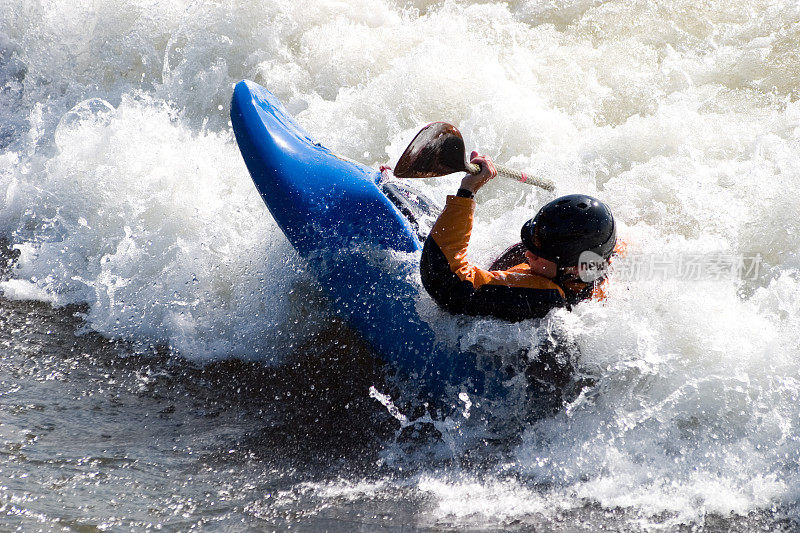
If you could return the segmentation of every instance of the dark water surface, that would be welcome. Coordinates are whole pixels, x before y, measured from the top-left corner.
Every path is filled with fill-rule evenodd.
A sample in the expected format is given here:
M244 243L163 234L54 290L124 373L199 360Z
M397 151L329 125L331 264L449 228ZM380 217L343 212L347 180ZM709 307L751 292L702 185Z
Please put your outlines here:
M437 502L416 484L421 469L447 476L446 470L470 469L479 474L489 463L426 464L424 444L405 450L420 463L409 472L381 461L382 451L395 444L398 424L366 391L382 378L367 349L336 321L314 343L299 348L293 363L273 370L260 364L230 360L199 367L155 349L144 355L94 334L80 334L80 309L0 299L0 498L3 516L0 530L122 531L152 529L183 531L195 529L235 531L261 530L340 531L494 530L547 531L638 530L636 515L592 505L559 513L555 519L535 515L505 523L451 523L432 512ZM700 527L709 531L793 530L793 524L764 513L734 520L711 516ZM355 497L325 496L324 486L329 483L352 485Z
M44 304L0 300L0 415L2 498L5 526L26 529L58 527L83 531L164 527L180 531L202 524L235 529L281 527L294 523L322 521L318 529L329 529L318 510L292 495L299 483L348 476L360 478L376 474L381 440L394 431L390 417L367 396L364 384L370 379L371 365L352 361L353 347L336 350L335 343L327 346L326 360L316 358L313 347L305 347L306 359L274 371L257 364L227 361L200 368L156 351L145 356L128 353L127 347L90 334L75 336L80 321L74 309L55 310ZM367 521L361 510L336 517L343 523Z

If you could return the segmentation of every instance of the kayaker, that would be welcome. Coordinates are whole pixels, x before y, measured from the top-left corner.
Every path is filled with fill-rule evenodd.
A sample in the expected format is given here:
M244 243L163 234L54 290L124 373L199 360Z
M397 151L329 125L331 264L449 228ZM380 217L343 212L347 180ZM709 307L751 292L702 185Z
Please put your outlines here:
M447 311L458 314L491 316L512 321L544 317L552 308L568 306L591 297L601 279L587 282L579 278L578 265L582 252L591 252L607 263L614 251L616 240L615 222L609 208L600 201L585 195L571 195L558 198L547 204L521 228L525 261L505 270L484 270L469 262L466 255L473 224L473 216L476 204L473 198L480 188L498 174L491 159L472 151L471 162L480 165L482 171L475 175L465 174L457 193L447 197L446 206L438 218L424 244L420 266L423 285L436 302Z

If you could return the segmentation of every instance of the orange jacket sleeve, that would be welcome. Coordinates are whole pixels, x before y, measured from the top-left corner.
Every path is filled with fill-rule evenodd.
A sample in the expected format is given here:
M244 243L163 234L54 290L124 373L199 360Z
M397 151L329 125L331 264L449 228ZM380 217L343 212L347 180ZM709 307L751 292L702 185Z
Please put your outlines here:
M473 315L488 315L511 320L542 317L552 308L565 305L564 292L557 284L546 278L533 274L527 266L518 266L506 271L492 271L481 269L468 260L467 251L472 231L475 203L472 199L455 196L448 196L445 208L434 225L425 243L421 261L421 275L425 288L438 303L450 312Z

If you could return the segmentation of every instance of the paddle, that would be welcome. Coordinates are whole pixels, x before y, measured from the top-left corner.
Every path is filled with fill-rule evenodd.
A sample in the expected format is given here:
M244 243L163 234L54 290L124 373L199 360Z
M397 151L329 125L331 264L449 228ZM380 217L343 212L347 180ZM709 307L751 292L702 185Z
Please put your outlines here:
M453 125L442 122L434 122L424 127L413 139L400 158L394 171L394 175L400 178L421 178L436 177L459 172L466 172L472 174L477 174L481 171L479 165L469 163L466 159L466 151L463 138L459 130ZM498 175L540 187L549 191L554 190L554 184L549 180L531 176L519 171L499 165L495 165Z

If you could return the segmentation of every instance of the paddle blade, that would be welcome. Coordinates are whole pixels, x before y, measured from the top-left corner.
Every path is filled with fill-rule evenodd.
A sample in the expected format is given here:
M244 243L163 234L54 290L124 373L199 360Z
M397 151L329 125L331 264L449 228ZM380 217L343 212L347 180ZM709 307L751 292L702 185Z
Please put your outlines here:
M464 141L458 129L451 124L440 122L434 122L424 127L413 139L400 158L393 173L400 178L423 178L441 176L458 172L466 171L466 157Z

